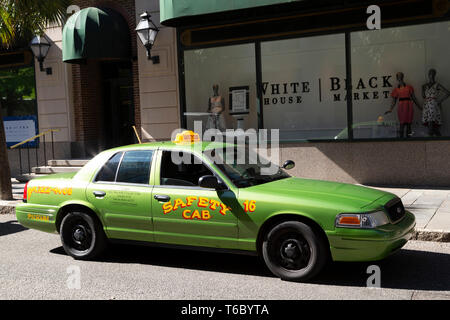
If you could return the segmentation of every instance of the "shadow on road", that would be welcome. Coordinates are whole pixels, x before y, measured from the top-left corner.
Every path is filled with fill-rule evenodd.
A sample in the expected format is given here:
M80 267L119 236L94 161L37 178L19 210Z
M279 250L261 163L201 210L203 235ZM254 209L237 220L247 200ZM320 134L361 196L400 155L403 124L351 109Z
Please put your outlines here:
M374 262L356 263L333 263L327 266L325 270L311 282L319 284L329 284L343 286L354 286L365 287L367 279L372 274L367 274L367 267L371 265L376 265L380 267L381 275L381 287L384 288L418 290L445 291L450 290L450 274L449 270L450 262L450 255L438 253L423 251L402 249L397 253L384 260Z
M122 263L124 264L131 263L188 269L250 275L273 277L270 271L266 269L264 262L255 256L240 255L236 254L208 252L167 248L127 245L121 244L112 244L104 255L97 259L96 261L112 263ZM51 249L51 252L57 254L66 254L62 247Z
M0 222L0 236L3 236L16 233L23 231L28 230L28 229L19 224L16 220L12 220L10 221L4 222Z
M317 284L339 286L365 287L369 276L366 272L368 265L378 265L381 270L381 288L440 291L450 290L450 273L447 269L450 265L450 255L430 252L403 249L394 255L382 261L361 263L339 262L329 263L321 273L309 283ZM224 253L212 253L187 250L152 247L147 247L113 244L106 254L97 261L112 263L132 263L198 270L248 275L268 277L274 277L260 258L253 256L239 255ZM52 253L65 255L63 247L52 249Z

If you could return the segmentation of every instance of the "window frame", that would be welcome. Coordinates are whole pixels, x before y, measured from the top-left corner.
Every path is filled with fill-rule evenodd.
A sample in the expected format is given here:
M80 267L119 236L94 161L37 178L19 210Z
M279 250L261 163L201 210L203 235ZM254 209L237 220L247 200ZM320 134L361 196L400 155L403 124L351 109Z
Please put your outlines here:
M366 27L358 26L335 30L306 32L301 35L269 36L254 40L225 41L221 43L185 47L181 41L181 36L183 32L190 28L177 28L177 49L178 63L180 110L180 117L181 127L187 127L187 117L183 114L187 111L186 107L184 56L185 51L211 48L225 46L232 46L242 44L254 44L255 50L257 101L256 109L258 113L257 118L258 128L253 129L264 129L264 120L262 85L262 70L261 43L270 41L305 38L324 35L343 34L345 38L345 56L347 88L347 126L348 137L345 139L290 139L279 140L281 144L302 143L319 143L323 142L328 143L383 142L426 141L450 141L450 136L430 137L378 138L354 138L353 133L353 127L354 123L353 114L353 99L349 99L348 97L353 97L351 51L351 35L353 32L368 31ZM450 22L450 12L445 16L399 22L383 22L383 29L421 25L443 22Z
M151 187L153 186L152 181L152 176L155 169L155 155L158 149L130 149L132 150L118 151L112 154L97 170L91 182L91 183L98 184L118 185L133 186L140 186ZM143 152L148 151L153 151L152 158L149 165L150 170L149 173L149 180L148 184L133 183L121 182L117 182L118 173L124 157L127 152L139 152L139 151ZM104 166L115 156L120 153L122 153L115 173L114 181L96 181L97 177Z
M31 115L36 117L36 133L39 134L39 127L40 129L39 121L38 98L37 79L37 75L35 63L35 59L33 58L32 58L29 63L18 64L9 66L2 66L1 65L0 70L4 71L7 70L16 70L24 68L32 68L34 73L33 79L33 83L35 92L34 107L34 113ZM31 146L30 148L38 148L41 141L41 137L36 139L37 142L35 146ZM1 112L1 107L0 109L0 120L3 121L2 113ZM4 116L8 118L8 115ZM32 54L31 52L28 53Z
M199 186L183 186L161 185L161 170L163 154L165 152L187 152L201 160L204 165L210 170L212 174L222 182L225 187L227 187L220 191L227 191L232 190L229 185L228 182L223 179L217 172L217 168L213 167L202 154L201 156L194 152L188 151L181 149L171 148L158 149L158 159L157 161L159 166L158 171L158 176L155 176L155 186L163 188L187 189L192 190L212 190L216 191L215 189L209 188L203 188Z

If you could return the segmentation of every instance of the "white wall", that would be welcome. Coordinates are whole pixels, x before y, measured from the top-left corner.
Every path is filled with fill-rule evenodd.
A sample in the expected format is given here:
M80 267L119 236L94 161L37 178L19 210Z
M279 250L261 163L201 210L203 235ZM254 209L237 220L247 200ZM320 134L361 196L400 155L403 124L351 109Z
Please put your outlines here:
M54 133L55 142L69 142L74 140L73 112L71 111L70 90L72 79L70 66L62 61L62 27L53 27L46 30L47 37L52 41L52 45L44 62L44 68L52 67L52 75L47 75L45 71L41 72L37 60L35 65L38 109L39 133L49 129L58 129L61 131Z
M172 131L180 127L178 75L176 40L176 29L167 27L160 25L159 6L159 0L136 0L136 20L138 24L140 19L139 15L144 11L148 11L151 15L152 20L160 29L153 48L150 54L160 56L160 64L153 64L146 56L146 51L139 39L137 41L139 70L141 121L142 128L155 139L170 139Z

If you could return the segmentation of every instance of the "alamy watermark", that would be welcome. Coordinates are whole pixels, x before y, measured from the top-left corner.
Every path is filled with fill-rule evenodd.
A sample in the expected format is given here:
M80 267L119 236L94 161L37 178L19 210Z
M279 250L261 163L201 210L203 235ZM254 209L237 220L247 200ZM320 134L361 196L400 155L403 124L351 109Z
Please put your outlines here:
M67 288L71 290L77 290L81 289L81 270L79 266L74 265L70 265L70 266L66 268L66 273L69 274L69 275L66 281Z
M367 20L366 26L367 25L368 30L380 30L381 28L381 10L379 6L377 5L370 5L367 9L366 13L370 15Z
M381 270L379 266L377 265L369 265L366 271L367 274L370 274L366 282L366 286L369 288L380 288L381 286Z
M194 121L194 132L199 135L200 141L206 142L217 143L217 148L211 147L202 151L202 144L192 144L192 151L205 154L211 160L216 164L239 165L258 165L261 175L269 175L276 174L279 169L279 129L259 129L261 130L249 129L245 130L241 129L229 129L222 131L215 129L211 129L203 130L203 125L201 121ZM172 152L172 162L175 164L189 164L193 161L196 164L201 164L201 160L188 153L179 151L181 152ZM177 135L186 130L184 129L177 129L172 132L171 140L174 141ZM220 147L222 143L226 144L226 148Z
M66 9L66 13L69 15L72 15L80 11L82 9L79 6L75 5L71 5ZM81 25L80 24L80 19L77 19L75 22L75 27L76 29L80 29Z

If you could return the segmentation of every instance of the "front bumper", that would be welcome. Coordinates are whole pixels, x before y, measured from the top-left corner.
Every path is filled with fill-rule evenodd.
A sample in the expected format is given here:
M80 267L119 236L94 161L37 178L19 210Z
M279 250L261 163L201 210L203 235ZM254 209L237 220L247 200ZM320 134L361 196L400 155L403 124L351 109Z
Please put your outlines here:
M360 229L338 228L331 232L327 233L330 245L331 254L334 261L374 261L383 259L403 247L412 236L414 231L415 224L415 216L411 213L407 211L404 217L400 222L383 226L375 229Z

